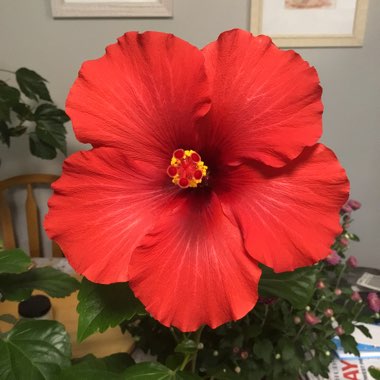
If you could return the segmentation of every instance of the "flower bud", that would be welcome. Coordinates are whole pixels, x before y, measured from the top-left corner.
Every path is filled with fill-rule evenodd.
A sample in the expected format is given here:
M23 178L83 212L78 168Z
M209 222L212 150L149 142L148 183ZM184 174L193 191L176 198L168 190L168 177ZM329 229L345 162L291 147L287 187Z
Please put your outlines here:
M318 280L316 284L316 287L319 289L323 289L325 288L325 284L322 280Z
M329 351L325 351L325 355L329 357L331 354L331 352Z
M277 353L275 356L276 361L277 360L281 359L281 354Z
M333 265L334 266L340 263L341 259L341 258L335 250L331 250L329 255L327 256L325 260L329 265Z
M344 333L345 335L345 332L342 326L339 326L335 328L335 333L339 336L343 335Z
M246 360L247 359L249 355L247 351L242 351L240 355L242 359Z
M213 356L216 357L219 355L219 352L216 350L213 351Z
M334 291L334 292L336 296L340 296L342 294L342 290L338 288L337 287Z
M310 325L315 325L321 322L321 320L317 317L316 317L314 313L310 312L305 312L304 316L305 320L306 323Z
M362 205L361 202L358 201L353 199L350 199L347 204L351 209L355 211L356 210L360 209Z
M326 310L325 308L324 314L327 318L331 318L334 314L334 313L333 309L329 308L327 308Z
M198 342L197 348L198 350L202 350L204 347L204 345L201 341L199 344Z
M380 299L377 294L378 293L372 292L370 292L367 297L367 299L368 307L375 313L379 313L380 311Z
M352 268L356 268L358 266L358 262L356 257L354 256L350 256L347 260L347 265L351 267Z
M311 310L310 306L306 306L305 309L306 311L310 311Z
M241 368L238 366L236 368L235 366L235 371L238 375L241 371Z
M351 298L354 302L358 302L362 301L362 299L360 293L356 291L354 291L351 296Z
M238 354L240 352L240 348L236 346L234 346L232 350L234 354Z
M299 316L295 316L293 319L294 324L296 324L297 325L301 323L301 318Z
M340 244L345 247L347 247L349 244L349 240L346 238L341 238L340 240Z

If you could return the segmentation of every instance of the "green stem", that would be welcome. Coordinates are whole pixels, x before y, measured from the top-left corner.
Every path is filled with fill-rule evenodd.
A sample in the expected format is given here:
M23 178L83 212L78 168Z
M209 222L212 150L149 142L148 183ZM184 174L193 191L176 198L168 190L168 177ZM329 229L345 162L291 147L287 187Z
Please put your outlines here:
M306 325L306 323L303 323L303 324L296 335L293 341L296 341L300 335L303 330L305 329Z
M195 339L194 339L197 346L198 347L204 327L205 326L201 326L196 332L195 335ZM191 373L195 373L196 368L196 364L198 352L198 349L193 356L192 361Z
M4 72L13 74L17 74L15 72L8 70L4 69L0 69L0 72Z
M184 360L179 369L181 371L183 371L190 360L191 356L190 354L189 354L185 356Z
M175 332L173 328L171 328L169 329L171 334L176 342L176 343L180 343L178 342L180 341Z
M338 288L340 284L340 282L342 278L344 272L346 268L346 264L343 264L342 268L339 274L336 285L337 286L334 288Z
M266 303L265 305L265 310L263 319L260 326L261 329L264 325L266 321L267 316L269 311L269 307Z
M363 310L365 306L363 302L356 314L354 315L353 320L354 322L356 319L360 314Z

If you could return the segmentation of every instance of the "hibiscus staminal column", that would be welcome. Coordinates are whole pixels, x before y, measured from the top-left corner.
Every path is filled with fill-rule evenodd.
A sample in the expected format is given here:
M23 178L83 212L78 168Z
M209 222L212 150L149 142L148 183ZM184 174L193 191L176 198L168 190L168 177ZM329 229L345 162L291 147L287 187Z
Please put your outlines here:
M186 188L191 187L195 188L200 184L207 173L208 168L201 159L200 155L193 150L178 149L174 151L171 161L171 165L167 168L167 174L172 178L172 182L182 188Z

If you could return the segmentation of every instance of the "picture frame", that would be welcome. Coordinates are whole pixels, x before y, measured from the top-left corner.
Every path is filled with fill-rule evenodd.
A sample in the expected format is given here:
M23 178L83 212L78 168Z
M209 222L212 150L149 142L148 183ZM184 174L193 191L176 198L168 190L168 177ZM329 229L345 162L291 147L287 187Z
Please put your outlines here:
M142 17L156 18L159 17L172 17L173 13L173 0L51 0L52 14L54 18L117 18L121 17L125 18Z
M277 46L284 47L356 47L363 45L369 0L251 0L251 32L255 35L264 34L269 35Z

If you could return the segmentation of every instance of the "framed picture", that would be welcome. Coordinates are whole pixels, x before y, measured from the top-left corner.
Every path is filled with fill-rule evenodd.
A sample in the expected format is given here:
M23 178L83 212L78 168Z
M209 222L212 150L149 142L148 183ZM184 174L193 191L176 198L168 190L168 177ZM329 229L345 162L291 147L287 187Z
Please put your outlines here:
M256 35L261 34L269 35L278 46L285 47L317 47L340 46L362 46L363 42L368 6L368 0L251 0L251 32Z
M67 18L78 17L80 18L91 17L171 17L172 15L173 0L51 0L52 12L54 18Z

